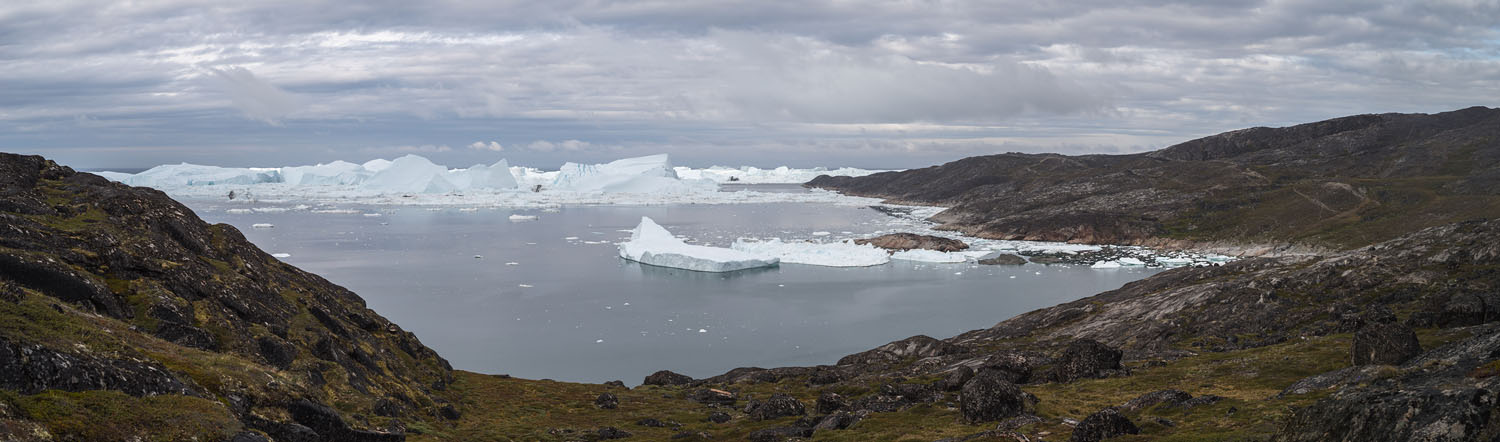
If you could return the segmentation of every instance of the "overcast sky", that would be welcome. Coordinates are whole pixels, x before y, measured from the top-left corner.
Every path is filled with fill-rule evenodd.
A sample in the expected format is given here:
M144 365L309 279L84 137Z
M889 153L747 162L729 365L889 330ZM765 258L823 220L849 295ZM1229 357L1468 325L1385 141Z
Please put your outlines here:
M1004 152L1123 153L1155 149L1197 137L1250 126L1281 126L1358 113L1433 112L1500 103L1500 1L1342 2L1324 0L1185 2L1118 0L1055 2L1017 1L509 1L82 1L0 1L0 151L43 154L75 167L127 167L186 162L236 166L305 164L343 159L355 162L416 152L452 167L509 158L512 163L552 168L567 160L594 161L665 152L684 165L919 167L973 155Z

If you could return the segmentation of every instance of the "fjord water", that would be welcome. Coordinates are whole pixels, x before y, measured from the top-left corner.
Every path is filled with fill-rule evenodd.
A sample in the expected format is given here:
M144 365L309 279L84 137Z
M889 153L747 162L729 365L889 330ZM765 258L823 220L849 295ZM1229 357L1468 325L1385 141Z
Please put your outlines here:
M645 266L618 258L616 247L643 216L650 216L674 233L707 245L726 246L737 237L800 239L854 237L890 227L888 215L866 208L793 203L774 204L568 207L557 211L340 205L368 213L315 213L307 210L261 213L229 213L225 209L275 206L189 199L186 203L208 221L231 223L266 252L291 254L283 260L357 292L375 310L415 334L462 370L591 383L617 379L633 384L655 370L668 369L696 377L716 375L736 367L832 364L840 357L920 333L941 338L990 325L1017 314L1113 289L1158 271L1144 268L1100 270L1079 266L991 266L897 261L878 267L837 268L784 264L778 268L715 274ZM512 222L511 214L536 215L536 221ZM271 223L275 228L252 228L256 223Z

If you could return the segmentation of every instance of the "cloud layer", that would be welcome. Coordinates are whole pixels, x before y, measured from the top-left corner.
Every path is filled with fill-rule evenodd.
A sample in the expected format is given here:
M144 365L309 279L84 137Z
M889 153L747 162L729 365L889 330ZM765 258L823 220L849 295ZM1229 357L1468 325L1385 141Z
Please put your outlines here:
M459 165L509 156L513 163L544 165L666 151L695 166L720 163L914 167L969 155L1007 151L1134 152L1251 125L1283 125L1355 113L1439 111L1500 102L1500 1L1385 2L1365 5L1318 1L1159 2L1138 0L1058 3L976 1L792 2L695 2L575 0L540 2L244 2L162 0L150 2L14 2L0 9L0 150L42 153L82 167L146 165L187 160L233 165L351 160L416 151Z

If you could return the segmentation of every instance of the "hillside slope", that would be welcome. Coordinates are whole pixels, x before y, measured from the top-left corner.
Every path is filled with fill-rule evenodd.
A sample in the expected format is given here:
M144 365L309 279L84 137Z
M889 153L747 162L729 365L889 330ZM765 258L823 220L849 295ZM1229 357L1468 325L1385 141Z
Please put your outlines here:
M442 424L453 411L443 392L453 376L448 363L410 334L369 309L357 295L319 277L283 263L251 245L233 226L205 224L184 206L153 189L131 187L62 167L40 157L0 154L0 309L0 434L28 434L27 427L63 440L224 440L237 434L258 432L282 440L399 440L407 429Z
M1500 210L1500 109L1477 107L1444 113L1359 115L1283 128L1252 128L1201 138L1145 154L1076 156L1014 153L967 158L939 166L858 177L819 177L805 185L905 203L939 205L951 208L931 218L949 228L980 237L1100 243L1187 246L1203 243L1286 244L1342 249L1375 243L1424 228L1467 219L1496 217Z

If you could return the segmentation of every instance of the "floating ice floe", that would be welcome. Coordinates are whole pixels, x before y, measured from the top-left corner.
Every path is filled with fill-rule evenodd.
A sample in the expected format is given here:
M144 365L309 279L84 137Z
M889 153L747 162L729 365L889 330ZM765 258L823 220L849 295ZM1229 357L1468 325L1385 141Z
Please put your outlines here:
M958 252L945 252L922 249L911 249L913 250L898 251L891 254L890 259L895 260L902 260L935 263L960 263L965 262L969 259L966 254Z
M511 221L529 221L536 220L538 216L530 215L522 215L514 214L507 217Z
M1143 266L1147 263L1139 259L1132 257L1121 257L1123 258L1118 258L1115 262L1122 266Z
M640 224L634 229L630 240L619 244L619 253L622 258L650 265L705 272L727 272L755 268L777 266L780 260L773 256L731 249L692 245L687 244L647 217L642 217Z
M1116 261L1097 261L1089 267L1096 269L1106 269L1119 268L1123 266L1120 263Z
M275 253L271 254L271 256L277 258L287 258L291 257L291 254L287 253Z
M757 254L777 257L783 263L788 263L836 267L858 267L882 265L889 262L891 258L887 252L872 245L858 245L851 242L822 243L804 242L784 242L778 238L765 241L750 241L742 238L731 245L731 249Z
M272 224L268 223L256 223L252 225L252 228L261 229L272 228L276 227Z

